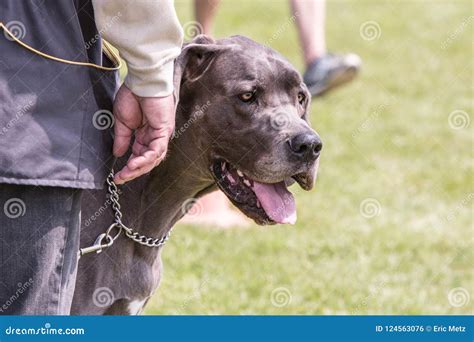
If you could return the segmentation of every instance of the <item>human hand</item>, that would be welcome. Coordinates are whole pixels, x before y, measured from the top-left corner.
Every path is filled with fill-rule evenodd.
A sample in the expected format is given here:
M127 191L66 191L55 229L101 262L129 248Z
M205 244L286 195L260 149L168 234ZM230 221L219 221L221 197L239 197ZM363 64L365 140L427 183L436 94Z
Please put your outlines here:
M113 149L114 156L119 157L123 156L128 150L131 140L132 135L135 134L135 140L132 147L132 153L125 167L115 174L114 180L116 184L122 184L149 172L161 162L165 158L169 141L174 129L175 121L175 111L173 94L166 97L141 97L132 93L132 91L123 84L117 94L114 103L113 109L115 120L114 131L115 135Z

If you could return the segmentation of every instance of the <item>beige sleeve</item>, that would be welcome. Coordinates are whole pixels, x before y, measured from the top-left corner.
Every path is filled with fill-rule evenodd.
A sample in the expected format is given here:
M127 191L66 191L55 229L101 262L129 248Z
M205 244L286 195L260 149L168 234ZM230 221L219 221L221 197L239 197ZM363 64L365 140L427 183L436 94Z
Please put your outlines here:
M173 90L173 77L174 59L180 54L183 38L183 32L175 11L173 0L93 0L93 4L97 28L101 36L117 48L121 57L127 62L128 72L124 83L137 95L147 97L162 97L171 94Z

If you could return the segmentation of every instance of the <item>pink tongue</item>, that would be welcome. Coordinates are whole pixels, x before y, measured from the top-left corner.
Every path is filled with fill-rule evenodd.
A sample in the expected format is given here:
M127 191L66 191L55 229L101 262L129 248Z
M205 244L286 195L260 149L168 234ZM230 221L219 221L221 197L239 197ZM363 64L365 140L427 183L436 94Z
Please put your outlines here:
M270 184L254 182L254 186L253 189L262 206L269 218L278 223L284 223L295 224L296 220L296 207L293 195L288 191L284 182L274 184Z

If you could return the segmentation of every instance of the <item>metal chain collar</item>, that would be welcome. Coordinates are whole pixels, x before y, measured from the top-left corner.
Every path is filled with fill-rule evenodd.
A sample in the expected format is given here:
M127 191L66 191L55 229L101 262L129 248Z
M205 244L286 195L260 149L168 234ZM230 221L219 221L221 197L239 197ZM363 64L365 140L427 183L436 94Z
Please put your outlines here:
M154 238L139 234L139 233L123 224L122 219L121 207L119 201L119 192L117 186L114 181L114 171L112 170L109 174L106 181L108 186L108 195L111 202L115 217L114 221L105 232L99 235L92 246L80 249L78 252L78 258L86 254L94 252L99 253L104 249L110 247L124 230L125 236L137 243L149 247L160 247L164 245L170 236L171 230L166 233L162 238ZM115 229L117 229L117 233L112 236L111 233Z

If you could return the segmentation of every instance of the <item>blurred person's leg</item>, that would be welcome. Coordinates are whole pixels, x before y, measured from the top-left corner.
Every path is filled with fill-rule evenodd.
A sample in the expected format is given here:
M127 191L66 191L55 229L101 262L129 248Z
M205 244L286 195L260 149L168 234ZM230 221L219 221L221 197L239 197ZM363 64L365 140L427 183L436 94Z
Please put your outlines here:
M199 22L202 27L203 32L201 33L208 35L212 35L213 25L215 16L217 12L218 7L220 3L220 0L195 0L194 5L196 21Z
M304 57L306 68L304 75L304 80L313 96L319 96L336 87L350 81L356 76L361 64L360 58L354 54L335 54L327 53L325 35L325 0L290 0L292 11L296 21Z
M182 222L190 224L206 224L220 227L239 226L247 226L250 221L243 215L239 212L231 208L231 203L222 192L217 191L201 197L196 204L192 215L187 215ZM196 20L202 27L203 34L212 35L214 19L221 0L195 0L194 3Z
M291 7L296 23L301 43L305 65L308 66L315 60L325 55L326 53L325 26L325 0L290 0Z

